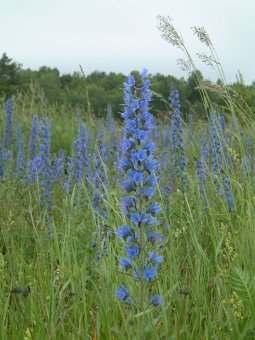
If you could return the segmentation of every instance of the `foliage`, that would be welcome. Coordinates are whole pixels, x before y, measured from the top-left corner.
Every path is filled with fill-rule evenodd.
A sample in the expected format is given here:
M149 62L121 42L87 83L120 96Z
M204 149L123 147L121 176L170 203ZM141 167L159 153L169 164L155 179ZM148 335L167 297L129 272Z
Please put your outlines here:
M111 72L109 73L95 71L85 76L83 72L75 72L72 74L61 74L57 68L53 68L42 66L38 70L24 69L18 64L14 62L4 53L0 60L0 96L6 96L12 94L18 94L27 97L37 97L37 100L42 100L49 105L65 106L67 111L74 110L88 112L98 117L105 116L107 105L111 104L115 117L119 117L122 110L122 84L125 78L124 74ZM205 118L206 115L202 100L199 92L198 83L203 81L205 87L211 89L209 96L212 101L220 107L226 108L220 94L211 82L204 79L200 71L195 70L190 72L186 80L183 78L178 79L171 75L156 74L150 76L152 87L153 96L151 105L155 113L166 119L169 108L168 97L170 89L177 89L181 94L181 102L185 118L192 111L196 118ZM251 108L255 108L255 89L254 84L247 86L238 79L236 83L232 84L230 88L235 95L239 95ZM137 75L137 70L132 72ZM220 84L220 80L216 83Z
M134 292L136 284L126 273L120 273L117 261L122 248L116 234L125 217L120 210L120 177L117 165L121 156L118 152L120 137L120 128L118 123L112 128L113 121L98 120L81 123L80 118L73 122L73 118L67 116L63 120L54 115L49 124L40 117L34 117L33 122L28 122L27 115L19 112L20 104L14 101L12 126L8 122L8 116L2 111L4 118L3 136L12 132L12 141L0 149L1 170L0 257L0 337L4 339L25 339L36 338L71 339L83 338L124 339L141 338L141 326L144 339L180 338L187 339L211 338L230 339L247 339L254 337L255 312L254 273L255 254L254 249L254 140L255 126L253 120L245 130L234 116L221 126L214 116L208 121L194 124L191 137L188 126L182 128L183 139L181 143L187 158L186 181L185 191L181 190L181 185L170 173L175 165L174 158L170 157L166 160L161 156L170 150L175 150L172 144L176 140L171 138L171 121L173 114L163 125L158 119L153 134L157 147L156 156L160 161L160 176L155 197L162 207L159 218L165 238L160 251L164 257L159 275L152 285L164 298L164 303L157 293L143 312L136 311L115 299L115 289L126 274L130 291ZM72 179L67 189L65 179L75 178L69 165L79 162L86 156L83 169L85 175L78 181ZM35 181L29 181L26 175L27 167L17 175L16 166L21 154L27 165L32 159ZM231 184L231 190L235 200L234 206L230 206L224 191L220 189L226 174ZM104 213L99 213L94 201L95 193L94 186ZM59 153L62 140L65 146L69 140L71 145L67 147L65 156ZM121 285L118 297L124 298L127 293ZM198 170L196 160L198 156L203 167ZM215 159L221 159L215 172ZM107 173L107 182L101 175ZM18 135L15 134L18 119ZM157 255L157 260L161 261L161 255ZM221 154L217 155L219 144ZM66 138L61 139L62 132Z

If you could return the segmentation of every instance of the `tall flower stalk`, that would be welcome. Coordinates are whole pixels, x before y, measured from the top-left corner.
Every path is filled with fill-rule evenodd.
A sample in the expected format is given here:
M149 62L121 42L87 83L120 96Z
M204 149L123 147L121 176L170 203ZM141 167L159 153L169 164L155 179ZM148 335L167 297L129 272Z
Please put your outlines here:
M107 218L107 210L104 201L106 198L106 188L108 184L108 179L106 167L107 155L107 150L99 134L98 140L94 154L93 161L93 169L94 171L92 179L93 194L92 195L92 205L97 215L103 218Z
M172 115L171 123L172 145L174 161L174 171L176 179L179 178L181 181L181 187L183 191L185 187L187 180L185 172L186 172L187 161L184 149L183 134L183 124L180 107L180 103L179 92L176 90L172 90L169 97L170 102L173 110Z
M160 210L160 205L152 200L156 189L158 164L154 156L155 145L151 139L154 122L152 114L149 111L149 105L151 97L150 82L145 69L141 74L141 85L137 85L134 77L130 75L124 84L124 93L125 109L122 115L124 119L124 131L122 141L122 156L120 162L120 167L123 172L124 176L122 183L123 190L126 194L122 199L122 207L127 223L118 227L117 234L124 242L123 246L124 250L124 256L119 258L119 265L124 272L129 272L137 284L131 293L130 289L123 283L119 287L116 292L116 296L125 303L134 303L139 311L144 311L148 304L158 305L162 302L162 298L153 291L153 283L157 276L158 272L158 268L164 257L158 253L158 249L163 237L157 230L158 221L156 217Z
M235 206L234 195L232 191L230 179L227 172L230 164L229 161L229 156L226 149L226 140L224 134L224 127L222 123L222 118L215 113L211 113L209 127L210 137L211 153L212 167L214 179L218 193L223 196L229 210L233 210Z
M47 222L48 234L49 238L52 238L52 218L53 196L53 181L54 183L53 171L51 163L51 143L50 126L48 121L42 121L40 125L39 135L40 139L39 152L39 176L40 184L42 191L42 204L45 208L47 213Z
M20 124L17 124L16 137L16 146L17 150L16 161L16 174L17 176L21 176L24 174L25 166L25 162L24 147L24 143L23 136Z
M72 168L73 172L73 176L75 183L79 183L83 180L88 179L89 173L89 165L88 144L88 131L84 123L80 123L79 128L78 135L74 141L73 146Z

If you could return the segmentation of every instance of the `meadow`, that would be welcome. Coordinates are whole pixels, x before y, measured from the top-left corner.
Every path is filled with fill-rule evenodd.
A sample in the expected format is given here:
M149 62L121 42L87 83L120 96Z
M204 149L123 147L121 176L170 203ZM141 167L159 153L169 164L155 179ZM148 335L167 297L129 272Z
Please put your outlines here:
M17 95L1 102L0 176L0 339L119 339L255 339L255 253L254 249L255 185L254 177L255 163L255 124L250 110L240 98L222 87L224 110L209 100L205 86L198 84L207 116L201 120L181 110L179 91L169 88L168 113L163 118L151 111L150 104L154 94L151 90L150 77L144 69L138 76L130 75L123 84L123 103L120 118L114 117L109 104L105 118L95 118L91 112L75 111L70 113L63 107L57 109L58 115L44 100L37 97L28 98ZM164 38L185 52L191 65L192 60L181 38L167 20L163 18L161 29ZM197 37L214 51L204 31L197 29Z
M254 224L254 191L254 123L241 124L236 116L211 113L205 121L183 122L177 90L171 91L169 117L163 122L149 114L150 85L145 75L143 83L130 77L126 80L122 123L113 119L110 106L105 119L95 121L89 115L86 120L78 114L72 117L50 118L42 114L37 116L30 114L13 99L9 98L2 110L1 178L0 285L0 339L244 339L255 339ZM131 161L131 168L123 164L131 154L127 143L137 131L128 123L131 116L139 121L139 129L148 132L147 141L156 142L147 154L156 161L148 173L156 179L149 184L154 187L153 192L140 200L137 188L146 188L146 180L132 178L133 188L124 183L136 161ZM147 250L155 255L157 274L151 272L142 277L131 270L145 264ZM150 217L138 222L132 214L153 200ZM120 227L129 223L140 238L127 240ZM130 253L124 242L138 243L140 249L146 249L142 255ZM139 235L145 233L155 224L154 234L161 236L150 242ZM137 209L131 204L123 204L123 198L131 196L140 202ZM155 300L145 298L152 290ZM140 150L141 144L133 144L135 152ZM148 122L137 117L143 112ZM118 291L118 287L126 287L128 292ZM127 251L126 258L120 257Z

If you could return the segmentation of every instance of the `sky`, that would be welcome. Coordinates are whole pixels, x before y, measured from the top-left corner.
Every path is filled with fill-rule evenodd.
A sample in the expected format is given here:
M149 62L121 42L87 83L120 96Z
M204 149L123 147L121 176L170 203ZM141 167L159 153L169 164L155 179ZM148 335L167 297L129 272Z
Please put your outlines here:
M255 0L109 0L0 0L0 53L6 52L8 56L21 63L26 67L36 69L43 65L57 68L63 73L78 71L81 64L87 74L95 70L119 72L127 74L132 70L146 67L150 73L158 73L171 74L178 77L186 76L177 64L177 59L183 57L182 52L170 45L160 37L160 33L157 28L157 15L167 15L171 17L175 26L182 35L188 48L193 54L206 52L205 47L194 37L190 28L195 25L204 26L210 35L222 63L228 82L235 81L237 72L241 72L247 84L255 80L255 45L254 41L255 33ZM197 67L201 69L206 77L210 79L217 79L217 74L209 67L198 62Z

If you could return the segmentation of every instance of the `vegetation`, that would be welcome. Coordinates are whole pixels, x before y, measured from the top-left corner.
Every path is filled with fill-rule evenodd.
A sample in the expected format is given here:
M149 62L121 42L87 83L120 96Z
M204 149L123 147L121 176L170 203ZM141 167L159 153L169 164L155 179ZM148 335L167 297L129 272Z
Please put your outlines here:
M122 85L126 76L122 74L110 72L110 73L95 71L87 75L82 71L71 74L61 74L57 68L52 68L45 66L40 67L39 70L23 69L21 65L15 62L4 53L0 60L0 96L4 97L15 94L24 97L32 97L36 96L38 100L42 100L51 106L55 106L55 108L61 108L59 114L63 114L63 105L66 111L72 112L77 110L85 112L89 111L97 117L105 116L107 105L111 104L114 116L118 118L122 108ZM211 89L209 96L212 101L219 106L221 111L226 111L226 106L222 107L222 94L217 92L222 84L220 79L217 81L218 89L209 81L203 78L202 73L196 69L191 71L187 79L183 78L178 79L171 75L156 74L150 76L154 96L151 105L154 112L162 117L166 116L169 109L168 103L169 89L174 88L180 90L183 110L187 115L190 111L197 118L204 119L206 115L203 103L198 88L198 78L207 88ZM242 97L253 111L255 111L255 83L246 86L240 74L238 81L229 86L229 89ZM136 76L140 73L136 71L131 72Z

